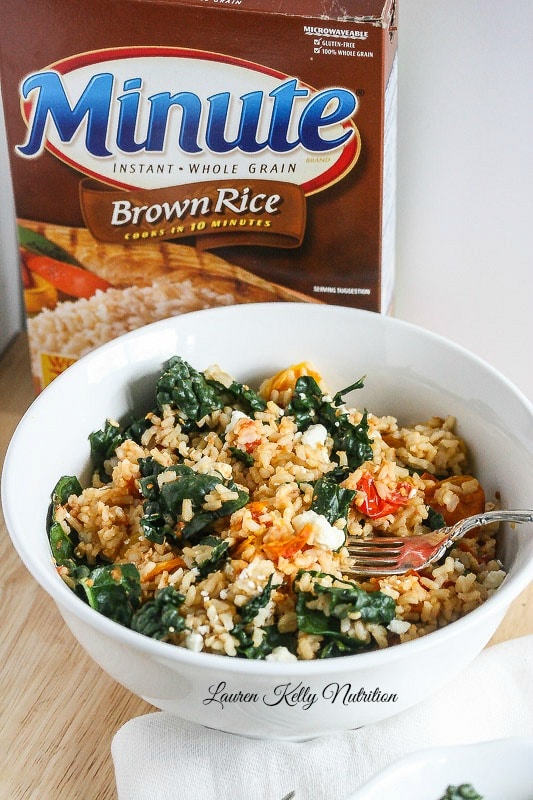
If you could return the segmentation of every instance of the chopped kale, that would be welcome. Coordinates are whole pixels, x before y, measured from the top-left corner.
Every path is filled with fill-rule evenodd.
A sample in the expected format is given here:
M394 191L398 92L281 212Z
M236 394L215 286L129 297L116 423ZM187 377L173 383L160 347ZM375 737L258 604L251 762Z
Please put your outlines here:
M302 431L307 429L310 425L322 422L323 406L332 407L324 401L322 391L314 378L310 376L302 376L297 379L293 395L286 409L287 414L294 417L298 430Z
M69 535L64 530L61 524L57 522L53 522L49 528L48 533L52 555L57 566L65 566L70 570L74 569L76 565L75 558L74 545Z
M111 478L105 469L104 462L112 457L115 453L116 448L123 442L125 438L120 428L116 423L106 420L104 428L94 432L89 435L91 460L94 468L98 474L101 481L105 483L109 482Z
M105 423L104 428L93 432L89 436L91 461L94 469L103 483L111 481L111 475L105 470L104 462L114 456L117 447L123 442L130 439L140 444L143 433L150 427L151 423L146 415L138 419L131 417L123 427L108 419Z
M174 356L165 363L156 386L156 396L157 404L160 410L166 405L170 406L177 417L184 430L189 431L195 428L197 423L208 415L223 408L224 404L219 392L205 379L204 375L196 370L180 357Z
M241 619L243 624L247 624L253 621L261 609L266 607L270 601L272 592L274 588L272 584L273 579L273 575L271 575L262 591L255 597L249 601L245 605L241 607L240 612Z
M176 480L162 485L159 496L163 513L177 521L181 521L181 507L184 500L191 499L193 508L193 518L185 524L182 530L182 535L185 539L190 538L220 517L229 516L248 502L249 496L247 492L240 489L231 481L226 481L217 476L200 474L188 467L181 465L170 469L175 470L180 477ZM223 501L220 507L215 510L201 510L207 496L220 485L237 494L235 498Z
M359 379L350 385L345 388L340 390L334 395L333 400L333 405L338 406L342 405L344 402L344 396L352 391L357 390L364 388L365 375L363 377Z
M218 381L210 379L208 382L214 388L224 404L233 407L241 406L243 410L249 413L265 411L267 405L266 401L257 392L246 385L235 381L234 380L228 388Z
M247 466L254 466L254 459L252 455L243 450L236 447L229 447L230 451L235 459L240 461Z
M130 439L140 445L144 432L152 425L152 421L145 416L139 419L133 419L129 421L124 430L124 440Z
M323 515L332 526L338 520L347 516L350 505L355 497L356 491L340 487L334 477L327 474L316 482L314 488L311 509L317 513Z
M142 496L147 500L152 501L157 501L159 497L159 486L157 480L158 476L165 471L165 467L151 457L139 459L138 463L141 477L139 483Z
M440 800L483 800L483 798L474 788L471 784L462 784L458 786L448 786L445 794Z
M75 542L72 537L74 532L69 528L69 532L65 531L64 527L56 520L57 507L66 503L71 495L79 496L83 490L77 478L72 476L64 476L59 479L52 492L50 505L48 509L46 526L53 558L58 566L66 566L70 572L76 569L75 552L74 553Z
M197 544L211 547L211 551L208 557L199 563L194 564L198 568L199 578L204 578L210 573L219 570L228 557L229 545L229 541L220 538L216 536L207 536Z
M156 386L156 398L159 409L166 405L170 405L186 432L195 428L198 422L208 415L227 406L239 407L248 413L265 410L267 403L257 392L244 384L234 381L228 387L216 380L207 378L180 357L174 356L166 362Z
M157 477L157 475L164 471L165 467L164 467L152 457L150 456L146 458L142 458L138 461L141 477Z
M346 617L348 613L360 612L362 621L377 624L387 625L394 619L396 607L393 599L389 596L380 591L370 592L365 591L352 582L335 579L336 583L342 583L342 586L326 587L318 581L313 586L315 594L325 594L330 600L330 615L341 619Z
M333 439L332 458L338 460L338 452L345 452L347 460L347 471L352 471L356 469L365 461L372 459L372 441L368 435L368 416L366 410L358 424L353 424L350 420L348 414L342 412L336 407L336 403L342 402L342 395L352 388L359 388L364 385L362 380L336 394L333 402L326 400L317 382L310 376L301 376L296 382L294 394L287 408L287 414L294 416L298 429L302 431L307 429L311 424L322 424Z
M351 472L356 469L366 461L371 461L373 456L372 445L372 441L368 435L368 416L367 411L365 411L360 422L356 426L351 422L346 414L341 415L338 419L338 428L333 434L334 445L333 446L333 452L335 453L344 451L346 454L348 467Z
M331 638L320 648L319 657L321 659L336 657L340 657L353 654L361 651L362 645L354 640L346 641L339 638Z
M430 506L426 506L428 512L428 516L426 521L426 525L433 531L437 530L446 526L446 522L444 518L440 513L435 510Z
M58 505L62 505L66 503L71 495L79 496L83 490L79 480L74 476L62 476L56 484L52 492L52 505L55 509Z
M76 583L76 590L79 596L86 600L91 607L113 620L129 628L133 614L140 607L141 592L140 577L137 569L133 563L102 565L92 570L89 575L82 578Z
M140 520L140 524L143 530L145 537L154 543L161 544L168 538L172 539L176 538L176 532L173 525L166 522L161 512L159 503L155 502L145 501L143 504L143 515Z
M147 459L141 468L143 476L140 481L141 492L145 498L141 524L148 539L162 544L166 535L179 541L191 539L221 517L229 516L248 502L249 496L247 492L238 488L235 483L220 476L202 474L183 464L174 465L165 469L155 466L155 462ZM216 490L217 485L235 493L236 497L222 502L219 508L210 510L203 509L207 495ZM184 500L190 500L192 507L192 519L183 519L182 510ZM157 477L164 472L173 474L173 479L159 485ZM156 470L152 476L144 474L151 466Z
M171 634L185 630L185 618L180 614L179 609L185 599L183 595L170 586L158 591L152 600L147 602L133 614L131 621L131 628L135 631L159 640L167 640Z
M354 613L364 622L388 625L395 616L395 604L392 598L379 591L367 592L352 582L338 579L319 572L303 572L298 575L295 585L297 596L296 610L299 630L306 633L322 636L325 641L319 657L327 657L358 651L367 647L367 643L341 631L341 620ZM314 577L312 591L303 591L298 587L303 574ZM334 582L334 586L327 586L331 578ZM325 603L319 602L321 596L326 599Z
M228 390L231 396L251 412L260 412L265 410L267 406L266 401L258 393L247 386L234 381Z
M417 467L410 464L406 460L402 460L399 455L398 451L396 451L396 461L407 470L410 475L416 475L423 476L427 471L426 467ZM437 472L433 474L434 479L439 480L443 480L450 477L451 475L450 471L441 468L441 471Z
M285 633L280 633L276 625L266 626L261 629L262 633L262 638L260 644L254 644L254 636L252 632L248 632L241 624L237 624L231 632L234 637L238 640L237 648L237 653L239 657L256 660L262 660L272 653L275 648L284 647L294 654L295 652L295 642L293 634Z
M280 633L276 625L268 625L260 628L262 637L259 644L257 644L258 633L252 624L260 610L266 607L270 600L274 588L273 583L273 575L271 575L262 591L239 609L241 620L233 627L232 634L238 641L237 654L241 657L252 659L263 659L278 647L284 647L291 652L295 652L296 643L294 635L290 633Z

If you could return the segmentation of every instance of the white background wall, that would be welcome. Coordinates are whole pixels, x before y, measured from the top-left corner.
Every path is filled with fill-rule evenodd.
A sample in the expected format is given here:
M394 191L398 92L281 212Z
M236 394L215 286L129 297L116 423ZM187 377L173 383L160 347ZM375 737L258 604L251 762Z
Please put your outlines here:
M454 339L497 367L533 400L533 0L400 0L400 63L398 173L398 225L396 315Z
M396 315L455 340L491 363L533 399L533 374L531 353L533 346L533 259L532 255L533 183L533 0L400 0L400 65L398 171L398 239ZM15 328L21 325L18 278L13 243L13 212L6 182L7 166L5 147L0 147L0 348L9 340Z

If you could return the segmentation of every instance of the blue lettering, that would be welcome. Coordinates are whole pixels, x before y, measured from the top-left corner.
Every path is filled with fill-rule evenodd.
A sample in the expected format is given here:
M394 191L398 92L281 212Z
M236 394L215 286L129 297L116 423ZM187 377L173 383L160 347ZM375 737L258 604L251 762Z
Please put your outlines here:
M88 151L94 156L103 157L112 155L106 146L106 139L113 84L113 75L104 73L92 77L75 106L71 108L59 75L51 71L34 75L26 79L22 87L22 93L25 100L34 89L39 89L39 94L35 106L31 130L27 143L16 148L23 155L29 157L36 155L42 149L48 118L50 117L62 142L70 142L85 117L87 118L85 143Z
M180 92L171 96L168 91L151 96L149 100L151 104L146 149L152 152L164 152L168 117L171 106L179 106L182 110L182 118L178 142L183 152L192 154L201 152L201 148L198 144L198 136L202 111L202 104L200 99L196 94L189 92Z
M132 92L118 97L117 100L120 105L117 134L117 146L125 152L131 153L146 149L146 141L138 144L135 140L135 133L139 107L140 93L137 91ZM141 88L142 83L141 79L130 79L124 82L124 90L137 90Z
M228 141L225 137L231 97L230 93L220 93L207 98L210 105L206 133L206 143L208 148L214 152L225 153L237 148L244 152L251 153L256 153L268 146L268 140L261 143L257 141L259 121L263 102L263 92L257 91L244 95L240 98L242 105L240 116L238 135L233 141Z
M299 124L299 132L301 144L308 150L318 152L333 149L344 144L349 139L354 131L348 130L341 136L333 140L323 139L320 134L321 128L331 126L345 121L353 114L356 108L356 98L352 93L346 90L325 90L309 101L302 113ZM327 106L332 102L336 103L336 108L325 114Z
M62 143L69 143L84 124L87 152L96 157L106 157L113 154L109 149L113 144L123 153L151 152L160 154L173 145L168 140L170 110L177 106L181 110L177 145L183 153L196 154L201 152L202 127L205 123L205 145L210 152L223 154L238 149L244 153L254 154L268 148L275 153L287 153L301 146L311 152L324 152L344 145L355 134L352 126L347 127L335 138L328 138L328 129L346 123L356 110L357 99L349 90L337 88L324 90L309 98L310 89L298 88L296 79L290 79L273 89L266 101L262 90L241 95L237 131L232 139L228 127L233 116L231 106L234 101L229 92L220 92L207 98L207 115L203 114L202 99L191 91L161 92L146 98L150 106L145 134L138 129L142 101L142 78L125 79L122 94L114 99L119 107L115 138L109 128L114 82L113 74L103 73L92 76L74 106L70 104L60 75L52 70L28 77L21 88L24 99L28 99L32 92L39 91L33 105L33 113L27 141L16 148L21 155L31 158L40 152L46 139L47 127L53 125ZM262 122L267 122L269 113L268 138L261 140L259 132ZM296 109L297 100L304 108Z
M270 128L269 142L272 149L276 152L288 152L298 146L299 142L298 139L291 143L288 140L288 130L292 113L294 101L296 97L305 97L309 94L307 89L296 89L296 80L291 80L274 89L269 95L275 98Z

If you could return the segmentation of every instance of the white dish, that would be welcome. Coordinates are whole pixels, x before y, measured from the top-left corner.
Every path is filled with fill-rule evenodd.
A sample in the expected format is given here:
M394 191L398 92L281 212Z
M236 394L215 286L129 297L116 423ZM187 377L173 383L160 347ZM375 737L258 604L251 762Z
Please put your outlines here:
M417 752L395 762L372 779L345 800L383 800L391 796L396 800L441 800L449 785L471 784L485 800L533 800L533 738L511 738L460 746L433 748Z
M467 616L423 638L383 650L331 659L285 663L253 661L195 652L143 636L108 619L85 604L60 580L52 561L45 525L51 490L61 475L77 475L83 481L88 480L88 434L101 427L108 416L120 419L129 411L149 408L153 380L166 359L177 353L200 371L215 362L232 375L253 385L284 367L305 360L313 361L330 387L337 389L366 374L368 379L356 402L379 414L390 413L407 422L452 414L459 420L459 431L474 448L474 470L490 496L499 491L505 507L531 507L533 479L533 408L526 398L496 370L455 344L412 325L369 312L326 305L280 303L235 306L197 312L158 322L120 337L87 355L50 384L32 405L17 428L7 453L2 478L2 503L7 526L18 554L38 583L53 598L71 631L94 660L116 680L155 706L204 725L247 736L298 740L371 724L418 704L451 680L475 658L493 634L511 603L533 578L533 538L529 524L506 529L501 556L510 574L495 594ZM222 681L235 700L221 708L205 701ZM362 688L369 697L378 688L380 702L355 702L351 695ZM349 701L332 701L331 685L350 688Z

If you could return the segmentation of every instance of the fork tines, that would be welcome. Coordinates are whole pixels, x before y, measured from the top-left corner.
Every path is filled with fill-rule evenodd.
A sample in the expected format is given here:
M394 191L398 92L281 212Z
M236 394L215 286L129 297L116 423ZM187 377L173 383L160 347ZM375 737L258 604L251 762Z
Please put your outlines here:
M346 548L350 554L357 558L368 556L382 557L393 556L397 557L405 544L405 540L399 539L385 538L380 540L376 539L369 541L363 539L359 540L350 540Z
M371 566L376 569L389 567L397 564L403 546L406 542L402 539L386 538L381 539L374 539L370 541L351 539L347 547L348 553L355 561L353 568Z
M350 537L348 547L358 551L363 551L366 549L392 549L396 550L405 544L405 538L395 538L389 537L373 538L369 540L363 538L359 539Z

